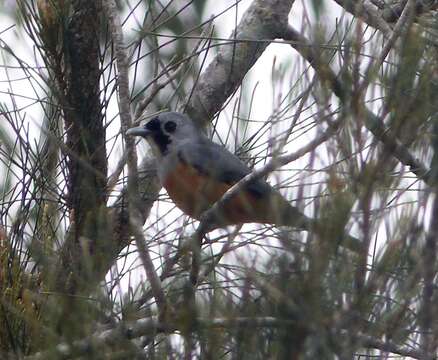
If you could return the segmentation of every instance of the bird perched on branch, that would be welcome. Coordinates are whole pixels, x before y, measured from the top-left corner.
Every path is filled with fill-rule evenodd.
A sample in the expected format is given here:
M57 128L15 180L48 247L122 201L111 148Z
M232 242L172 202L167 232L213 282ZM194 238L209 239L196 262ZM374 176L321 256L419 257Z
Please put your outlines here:
M211 141L199 130L188 116L175 112L166 112L158 115L142 126L129 129L127 135L141 136L148 141L157 160L157 169L159 179L173 201L183 212L194 218L199 220L202 214L221 198L227 190L252 171L237 157L225 148ZM281 194L262 179L257 179L244 185L242 189L224 203L209 226L209 230L220 227L248 223L274 224L278 226L291 226L303 230L308 230L312 221L290 204Z

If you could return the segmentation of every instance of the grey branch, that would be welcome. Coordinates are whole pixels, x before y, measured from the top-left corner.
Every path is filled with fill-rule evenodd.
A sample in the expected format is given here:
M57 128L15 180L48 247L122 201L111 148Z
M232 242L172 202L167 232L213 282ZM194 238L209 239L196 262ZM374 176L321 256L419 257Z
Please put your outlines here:
M373 2L378 4L375 6L369 3L370 1L363 0L359 1L349 0L334 0L348 12L361 19L374 28L379 30L383 33L385 37L389 37L392 31L389 24L397 22L401 15L405 7L406 1L382 1L380 5L374 0ZM415 12L417 16L430 11L438 9L438 2L435 0L423 1L425 0L415 0L414 2Z
M132 118L130 109L128 59L125 49L121 24L116 5L114 0L105 0L103 4L108 16L110 28L112 33L116 54L118 74L119 101L121 122L121 129L127 149L128 181L129 227L134 235L139 253L158 307L163 315L167 312L167 303L166 298L149 252L145 244L146 242L142 230L143 217L137 204L138 200L138 183L137 158L135 148L135 142L132 137L126 136L126 132L132 125Z
M171 324L165 324L159 321L157 317L144 318L128 324L120 324L114 328L103 331L92 335L90 339L85 339L68 344L64 343L58 345L53 349L48 352L41 352L25 358L25 360L42 360L47 358L58 357L64 359L74 356L86 355L93 348L97 348L115 344L126 339L135 339L143 336L154 335L158 333L171 333L178 330L178 326ZM197 318L196 322L201 329L230 329L239 327L264 328L277 328L296 325L295 321L266 316L267 317L245 317L223 318ZM419 350L406 348L391 342L380 340L364 334L357 334L355 337L362 347L377 349L382 351L389 352L403 356L409 356L416 359L429 360L437 359Z
M221 47L221 51L213 60L201 76L187 105L186 111L194 121L201 126L205 126L213 115L220 110L224 103L235 91L240 85L247 72L255 63L269 44L268 40L280 37L288 27L288 16L291 10L294 0L255 0L244 14L241 21L231 36L231 43Z

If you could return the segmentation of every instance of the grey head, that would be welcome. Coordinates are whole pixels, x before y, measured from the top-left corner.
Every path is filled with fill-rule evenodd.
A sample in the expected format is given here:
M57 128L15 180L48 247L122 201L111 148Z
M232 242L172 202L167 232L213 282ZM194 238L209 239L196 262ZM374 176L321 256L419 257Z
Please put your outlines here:
M199 131L191 119L187 115L176 112L164 112L153 118L143 125L141 126L129 129L126 133L127 135L140 136L147 140L151 146L153 151L156 156L161 157L172 151L172 150L186 143L192 143L200 140L203 136Z

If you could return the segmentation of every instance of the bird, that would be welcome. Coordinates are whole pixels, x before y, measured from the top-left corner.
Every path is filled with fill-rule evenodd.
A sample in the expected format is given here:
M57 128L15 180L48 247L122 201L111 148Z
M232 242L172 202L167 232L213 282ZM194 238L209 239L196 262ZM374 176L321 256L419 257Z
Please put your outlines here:
M224 196L226 191L251 172L250 168L235 155L225 148L209 139L186 114L175 112L162 112L141 126L128 129L126 134L132 136L139 136L145 139L149 144L153 154L156 158L158 178L171 199L182 212L197 220L201 220L203 213ZM264 179L256 179L249 182L223 205L209 224L209 231L217 228L248 223L271 224L277 226L292 226L300 230L309 230L313 221L296 208Z

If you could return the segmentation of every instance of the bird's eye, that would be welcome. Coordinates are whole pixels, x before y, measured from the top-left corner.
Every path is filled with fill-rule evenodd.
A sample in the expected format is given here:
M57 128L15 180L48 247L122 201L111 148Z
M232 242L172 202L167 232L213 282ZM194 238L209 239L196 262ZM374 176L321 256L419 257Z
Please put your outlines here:
M164 124L164 130L168 133L173 133L175 130L177 126L175 122L171 121L169 121Z
M156 117L152 119L145 125L146 129L147 129L151 131L156 131L160 130L160 122L158 118L159 117Z

